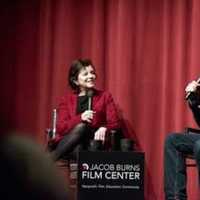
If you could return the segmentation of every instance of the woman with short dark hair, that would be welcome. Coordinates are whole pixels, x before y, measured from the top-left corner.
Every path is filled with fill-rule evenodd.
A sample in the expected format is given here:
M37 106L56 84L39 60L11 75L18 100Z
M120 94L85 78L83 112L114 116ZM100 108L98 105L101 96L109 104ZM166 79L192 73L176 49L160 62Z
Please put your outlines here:
M120 121L118 115L116 106L110 93L105 91L101 91L95 88L96 77L97 77L95 68L90 59L80 59L73 61L68 74L68 82L73 91L67 93L64 97L62 97L58 107L57 133L55 137L51 142L53 142L54 158L56 160L67 157L70 153L78 151L76 148L87 149L89 144L90 140L94 139L97 140L105 141L105 137L107 132L111 129L120 129Z

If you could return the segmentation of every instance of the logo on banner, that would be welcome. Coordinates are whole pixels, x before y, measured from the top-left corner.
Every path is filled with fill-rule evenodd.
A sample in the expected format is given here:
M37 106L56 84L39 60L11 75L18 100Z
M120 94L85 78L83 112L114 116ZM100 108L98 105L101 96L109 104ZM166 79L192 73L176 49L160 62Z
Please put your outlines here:
M141 169L140 168L140 164L133 164L135 165L129 164L93 164L83 163L81 169L81 178L84 179L97 179L116 180L136 180L134 181L140 180L140 173Z
M87 163L83 163L82 166L82 170L89 170L89 165Z

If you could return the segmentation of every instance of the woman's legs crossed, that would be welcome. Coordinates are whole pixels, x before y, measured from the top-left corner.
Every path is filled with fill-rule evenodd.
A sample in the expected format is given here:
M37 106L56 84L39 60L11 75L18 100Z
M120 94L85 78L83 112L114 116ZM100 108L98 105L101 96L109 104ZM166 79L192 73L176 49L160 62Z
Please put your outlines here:
M53 156L54 160L57 160L63 157L65 157L70 153L71 153L76 149L77 152L80 147L81 149L81 144L84 144L87 139L88 138L91 131L90 130L89 126L85 123L80 123L74 127L69 133L64 136L64 137L58 144L53 152Z

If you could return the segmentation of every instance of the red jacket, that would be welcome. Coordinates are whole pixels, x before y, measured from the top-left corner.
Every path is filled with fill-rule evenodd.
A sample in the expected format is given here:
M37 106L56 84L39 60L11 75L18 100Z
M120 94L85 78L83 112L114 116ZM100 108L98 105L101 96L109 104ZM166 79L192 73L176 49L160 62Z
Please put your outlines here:
M107 128L107 130L120 128L120 121L117 110L116 106L110 93L103 91L95 90L95 92L92 101L92 110L96 112L95 113L91 124L90 125L95 128L102 127L102 126ZM57 130L57 134L55 140L57 142L61 140L64 135L68 133L70 129L71 129L76 125L81 122L81 114L77 114L76 112L77 102L77 94L73 93L69 93L62 97L62 98L58 106L58 111Z

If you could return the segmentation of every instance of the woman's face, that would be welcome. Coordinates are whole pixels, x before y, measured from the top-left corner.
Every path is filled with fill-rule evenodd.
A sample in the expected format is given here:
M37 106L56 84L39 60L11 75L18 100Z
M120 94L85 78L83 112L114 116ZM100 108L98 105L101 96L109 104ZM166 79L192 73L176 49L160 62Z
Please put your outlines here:
M78 75L76 82L75 82L78 87L79 87L80 91L86 91L87 89L94 88L95 86L96 74L94 68L90 65L88 66L84 67L86 68L81 69Z

